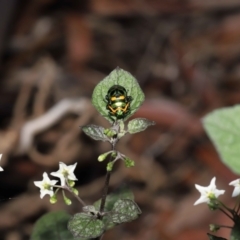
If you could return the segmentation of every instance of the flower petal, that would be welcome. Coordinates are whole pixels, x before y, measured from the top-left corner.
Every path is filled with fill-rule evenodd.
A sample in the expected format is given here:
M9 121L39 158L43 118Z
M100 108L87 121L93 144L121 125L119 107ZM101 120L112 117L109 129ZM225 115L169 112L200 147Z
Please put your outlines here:
M216 177L213 177L211 181L209 186L205 187L201 186L197 184L195 184L195 188L199 191L201 195L200 198L193 204L195 205L206 202L207 203L208 203L212 200L210 199L216 198L222 194L224 194L225 190L218 190L216 187L215 180L216 182Z
M239 195L240 193L240 179L237 179L233 181L228 184L234 186L234 191L233 189L232 197L235 197Z

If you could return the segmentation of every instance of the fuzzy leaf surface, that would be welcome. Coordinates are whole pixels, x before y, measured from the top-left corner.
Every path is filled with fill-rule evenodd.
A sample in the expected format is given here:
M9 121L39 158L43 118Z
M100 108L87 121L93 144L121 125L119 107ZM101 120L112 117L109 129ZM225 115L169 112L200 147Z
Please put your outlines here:
M103 127L95 125L85 125L87 126L83 126L82 129L84 133L95 140L106 141L108 141L109 140L107 136L104 134L104 130L105 130Z
M55 240L81 240L78 238L74 238L70 231L67 229L67 225L69 220L71 216L64 212L52 212L44 215L40 218L38 220L35 225L30 239L33 240L44 240L48 239Z
M102 220L97 219L96 216L91 215L84 213L77 213L72 217L68 223L68 228L73 235L75 237L79 237L82 239L94 238L98 237L102 235L105 229L105 226Z
M128 127L128 132L131 134L137 133L143 131L148 127L155 124L155 122L149 120L144 118L138 118L134 119L130 121L129 120Z
M240 172L240 120L239 122L240 116L240 105L235 105L237 106L219 109L214 111L210 113L205 117L204 116L203 122L204 128L215 146L220 156L222 161L234 172L239 174Z
M137 204L133 201L129 199L119 199L114 205L112 211L112 216L111 214L112 220L113 222L118 224L126 222L129 222L136 219L141 213L141 211Z

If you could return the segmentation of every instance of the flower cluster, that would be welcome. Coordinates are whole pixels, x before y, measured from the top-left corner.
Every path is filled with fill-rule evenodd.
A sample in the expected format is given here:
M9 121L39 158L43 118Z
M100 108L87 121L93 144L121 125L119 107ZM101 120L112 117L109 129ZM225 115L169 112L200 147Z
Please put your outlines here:
M221 195L225 193L225 190L218 190L216 187L215 180L216 182L216 177L213 177L211 181L209 186L205 187L195 184L196 189L200 192L201 196L200 197L194 204L195 205L206 202L208 204L209 204L214 200L215 200ZM233 181L228 184L234 186L234 191L233 189L232 197L235 197L240 195L240 179L237 179Z
M230 228L232 229L231 234L231 239L239 239L240 233L240 202L239 204L240 196L240 179L236 179L228 184L234 187L234 189L232 194L232 198L238 196L237 201L237 203L233 209L232 209L228 207L218 199L219 196L225 193L225 190L218 190L215 183L217 177L213 177L211 181L209 186L205 187L195 184L196 189L200 192L201 196L200 197L194 204L195 205L202 203L207 203L210 209L213 210L217 210L217 209L221 211L233 221L233 226L225 226L217 224L210 224L210 231L214 232L218 231L221 227ZM224 238L220 238L218 237L208 233L209 239L226 239Z
M57 180L50 180L50 179L45 171L43 174L43 180L41 181L36 181L34 182L35 186L39 187L40 189L40 198L43 198L46 194L50 195L50 197L53 197L54 196L54 192L53 188L55 187L64 189L69 190L72 185L72 181L76 181L77 179L73 172L75 170L77 163L68 166L64 163L60 162L59 165L59 170L55 172L50 173L50 175L54 176L60 179L61 185L61 186L55 184L59 181Z

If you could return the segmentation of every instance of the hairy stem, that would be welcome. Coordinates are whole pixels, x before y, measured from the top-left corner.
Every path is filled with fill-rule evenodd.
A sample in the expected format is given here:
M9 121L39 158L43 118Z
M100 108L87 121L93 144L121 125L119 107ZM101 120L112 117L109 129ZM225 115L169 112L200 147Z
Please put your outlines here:
M81 206L86 206L85 202L77 195L73 192L70 186L65 186L55 185L55 187L62 188L60 189L66 190L72 194L73 194L73 196L83 205Z
M103 195L102 195L100 207L99 212L104 212L105 205L108 192L110 180L111 175L111 171L107 171L106 175L105 182L103 190ZM102 235L98 237L93 239L94 240L101 240L103 236L104 235ZM112 150L113 152L115 148L115 144L112 144ZM108 162L109 164L112 160L113 162L113 157L111 157ZM100 215L99 219L102 219L102 216Z
M109 184L111 175L111 171L107 171L106 177L105 179L105 183L103 191L103 193L101 201L100 210L98 211L103 212L104 210L105 204L108 192ZM111 161L110 159L109 163Z

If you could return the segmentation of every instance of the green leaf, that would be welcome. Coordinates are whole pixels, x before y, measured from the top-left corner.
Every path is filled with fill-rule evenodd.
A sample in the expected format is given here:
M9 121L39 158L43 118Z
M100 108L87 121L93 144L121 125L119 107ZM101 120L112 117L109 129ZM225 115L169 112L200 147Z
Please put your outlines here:
M213 142L217 150L220 155L222 161L234 172L239 174L240 172L240 120L239 122L240 116L240 106L238 105L232 107L219 109L214 111L206 116L203 120L204 129L205 129L210 138Z
M134 197L132 191L128 188L124 187L118 190L118 191L107 196L105 206L104 212L110 213L116 201L121 198L134 200ZM105 225L106 229L106 230L111 228L116 225L112 222L111 217L108 213L107 215L103 217L103 221ZM100 199L94 203L95 208L98 210L100 209L101 199Z
M120 199L114 204L111 217L113 222L119 224L125 222L129 222L136 219L141 213L141 211L137 204L133 201L129 199Z
M96 216L90 214L82 213L76 213L68 223L68 229L70 230L74 237L87 238L94 238L98 237L102 235L105 229L105 226L102 220L97 219Z
M128 131L131 135L132 134L143 131L148 127L155 124L155 122L144 118L137 118L135 119L134 119L130 121L129 120L128 127Z
M107 108L106 109L107 103L106 98L105 98L107 94L109 89L114 85L120 85L124 87L127 91L129 97L130 96L134 99L131 101L130 110L130 114L128 114L124 120L128 119L128 118L136 112L143 102L145 97L136 79L128 72L120 68L116 68L96 86L93 92L92 98L92 102L95 107L101 115L107 119L108 121L112 123L113 121L109 116L109 112Z
M32 230L31 240L44 240L48 239L55 240L77 240L75 239L67 228L67 225L69 220L71 216L64 212L52 212L44 215L40 218L39 218L34 227L33 232Z
M105 130L103 127L94 125L85 125L87 126L83 126L82 129L84 133L95 140L106 141L108 141L109 140L105 133L104 134Z

